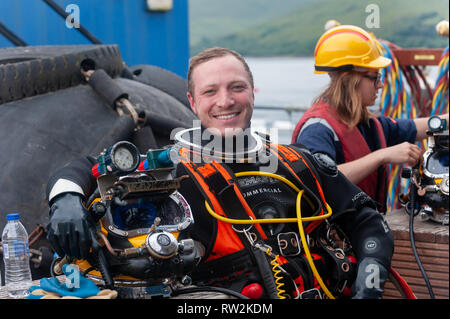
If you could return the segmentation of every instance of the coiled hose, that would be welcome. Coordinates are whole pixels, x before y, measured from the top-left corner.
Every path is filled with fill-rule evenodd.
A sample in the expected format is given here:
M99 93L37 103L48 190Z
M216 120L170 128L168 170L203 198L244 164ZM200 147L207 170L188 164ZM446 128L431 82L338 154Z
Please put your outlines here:
M272 259L270 263L272 266L272 271L274 274L276 289L278 291L277 295L279 299L286 299L285 295L283 294L287 292L282 288L284 285L283 281L282 283L283 277L279 274L282 272L280 268L280 266L278 262L279 255L277 255Z

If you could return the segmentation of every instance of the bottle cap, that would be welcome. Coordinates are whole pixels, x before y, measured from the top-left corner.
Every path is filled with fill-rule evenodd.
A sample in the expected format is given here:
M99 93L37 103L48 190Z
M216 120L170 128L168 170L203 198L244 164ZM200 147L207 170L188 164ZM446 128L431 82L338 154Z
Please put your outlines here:
M15 220L19 220L20 218L20 214L18 213L14 213L12 214L7 214L6 219L8 221Z

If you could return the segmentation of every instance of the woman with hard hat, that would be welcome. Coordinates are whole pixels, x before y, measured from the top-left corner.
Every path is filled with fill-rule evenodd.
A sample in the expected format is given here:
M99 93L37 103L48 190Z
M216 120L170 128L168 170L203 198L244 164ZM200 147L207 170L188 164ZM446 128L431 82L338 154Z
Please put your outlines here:
M394 120L383 116L376 116L367 108L375 103L378 91L383 87L379 70L388 66L392 61L382 56L372 35L357 26L342 25L327 30L319 39L315 48L315 73L328 73L330 77L330 84L316 99L313 104L301 118L294 130L292 142L302 144L313 153L317 153L324 163L335 163L344 175L363 190L379 204L380 210L384 211L386 202L386 164L407 164L412 166L418 163L422 157L422 150L414 143L425 138L428 118ZM444 115L448 122L448 114Z

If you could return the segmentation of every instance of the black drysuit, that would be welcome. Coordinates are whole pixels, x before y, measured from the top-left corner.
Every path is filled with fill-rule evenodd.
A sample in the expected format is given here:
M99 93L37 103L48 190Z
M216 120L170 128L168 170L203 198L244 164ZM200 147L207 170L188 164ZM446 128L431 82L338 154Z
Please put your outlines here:
M376 211L374 202L356 186L349 181L334 167L329 166L325 161L312 155L305 149L290 145L307 159L309 163L313 165L327 201L336 216L341 212L347 211L334 220L348 237L353 248L356 257L359 263L365 260L374 260L387 269L389 269L393 251L393 236L382 215ZM296 217L295 205L296 193L284 183L268 177L255 176L237 178L242 193L253 212L257 213L262 204L272 205L279 214L279 217ZM188 230L188 236L201 243L205 249L204 260L208 259L216 240L226 240L222 238L216 238L217 232L217 220L210 215L205 208L205 200L193 180L189 178L182 181L179 191L189 203L193 213L194 223ZM93 157L84 157L74 161L57 171L51 178L47 186L47 196L58 179L66 179L74 182L82 188L86 198L92 194L97 186L94 178L91 173L91 168L96 162ZM256 163L227 163L226 165L235 173L245 171L257 171L260 165ZM274 232L287 231L295 231L295 224L288 225L282 229L273 223L272 226L264 226L266 233L270 232L270 227ZM179 164L176 170L176 176L187 175L187 171L185 167ZM361 296L371 298L371 294ZM282 170L276 173L283 175ZM364 280L364 275L359 280ZM58 196L50 204L57 200Z

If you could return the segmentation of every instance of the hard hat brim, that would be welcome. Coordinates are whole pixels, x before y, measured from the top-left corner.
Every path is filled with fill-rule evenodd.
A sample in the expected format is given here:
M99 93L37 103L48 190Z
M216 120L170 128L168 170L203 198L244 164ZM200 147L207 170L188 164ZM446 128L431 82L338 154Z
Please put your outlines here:
M388 66L392 63L392 60L383 56L381 56L376 59L370 62L369 64L360 66L370 68L376 69L380 69L384 68Z
M363 64L353 65L355 69L359 68L376 69L380 69L384 68L388 66L392 63L392 60L383 56L379 56L379 57L367 64ZM336 71L351 71L352 69L352 65L345 65L346 66L330 67L316 67L314 71L315 74L323 74ZM322 68L324 69L329 68L329 70L317 70L317 68Z

